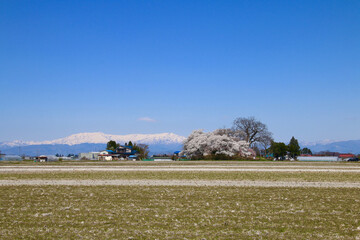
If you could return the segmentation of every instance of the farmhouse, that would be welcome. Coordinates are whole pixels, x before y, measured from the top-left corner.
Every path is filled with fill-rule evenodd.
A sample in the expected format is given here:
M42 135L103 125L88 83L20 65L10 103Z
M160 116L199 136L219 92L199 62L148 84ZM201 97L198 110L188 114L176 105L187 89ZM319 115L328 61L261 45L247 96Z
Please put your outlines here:
M115 156L114 151L110 150L103 150L105 151L101 151L98 156L98 160L103 160L110 161L114 160Z
M119 146L115 151L111 150L107 150L101 151L98 155L99 160L103 160L108 161L117 160L136 159L137 159L137 151L132 149L132 146Z

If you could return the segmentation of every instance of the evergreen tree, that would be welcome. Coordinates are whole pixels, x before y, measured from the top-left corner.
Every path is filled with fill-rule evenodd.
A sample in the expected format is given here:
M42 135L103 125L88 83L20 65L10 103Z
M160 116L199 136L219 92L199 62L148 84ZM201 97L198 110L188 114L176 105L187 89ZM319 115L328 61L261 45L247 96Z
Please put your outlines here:
M105 149L115 151L117 147L121 146L115 142L116 141L110 140L107 144L107 148Z
M302 149L301 152L303 154L307 154L312 155L312 151L308 148L306 148L306 147Z
M296 158L299 154L300 156L300 147L298 141L298 140L293 137L292 137L288 146L288 150L290 155L292 158Z
M281 142L272 142L270 149L269 149L273 154L275 158L278 158L282 159L286 156L288 148L285 143Z

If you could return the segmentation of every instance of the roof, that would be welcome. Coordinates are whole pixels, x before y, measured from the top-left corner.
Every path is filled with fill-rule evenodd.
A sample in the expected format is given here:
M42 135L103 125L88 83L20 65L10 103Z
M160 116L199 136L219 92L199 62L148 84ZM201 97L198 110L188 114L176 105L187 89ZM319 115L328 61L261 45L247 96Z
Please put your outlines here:
M134 146L130 146L126 145L128 146L122 145L121 145L117 148L127 148L132 149L133 147Z
M352 154L339 154L339 157L344 158L350 157L354 157L356 155Z

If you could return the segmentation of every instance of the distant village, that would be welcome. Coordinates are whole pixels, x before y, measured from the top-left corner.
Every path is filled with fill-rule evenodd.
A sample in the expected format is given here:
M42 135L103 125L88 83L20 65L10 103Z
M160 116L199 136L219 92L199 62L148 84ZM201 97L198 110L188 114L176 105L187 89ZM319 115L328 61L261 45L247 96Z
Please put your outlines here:
M41 162L64 161L126 161L140 161L138 160L147 161L172 161L181 157L179 155L180 151L176 151L171 154L162 154L149 156L148 146L144 144L133 144L131 141L122 145L119 144L114 141L109 141L107 144L107 149L100 151L89 152L74 154L69 154L65 156L61 154L49 155L28 156L26 155L8 155L0 152L0 160L5 161L30 161Z
M267 126L253 117L235 119L232 128L227 128L217 129L212 132L205 132L202 130L194 130L183 143L183 147L177 151L170 153L149 156L149 145L129 141L121 144L111 140L107 143L106 149L99 151L76 153L78 154L69 154L65 156L61 154L29 156L25 155L9 155L0 152L0 160L5 161L34 161L38 162L57 161L177 161L200 160L243 160L305 161L329 161L333 162L342 161L359 161L359 157L352 153L343 153L339 152L325 151L314 153L308 148L301 148L296 138L292 137L288 144L281 142L275 142L270 131L268 131Z
M134 150L132 146L124 145L120 145L114 150L108 150L108 149L100 151L75 154L69 154L65 156L60 154L52 155L27 156L25 155L21 156L17 155L7 155L0 152L0 161L29 161L42 162L65 161L187 161L191 160L185 155L181 155L182 151L176 151L171 154L161 154L149 156L146 158L141 158L137 150ZM359 161L359 156L351 153L343 153L326 151L313 154L301 154L295 158L293 158L289 155L287 155L282 158L276 158L273 153L256 155L255 151L251 151L255 154L251 154L248 158L238 160L262 160L285 161L324 161L335 162L344 161L353 162ZM197 158L192 160L198 160Z

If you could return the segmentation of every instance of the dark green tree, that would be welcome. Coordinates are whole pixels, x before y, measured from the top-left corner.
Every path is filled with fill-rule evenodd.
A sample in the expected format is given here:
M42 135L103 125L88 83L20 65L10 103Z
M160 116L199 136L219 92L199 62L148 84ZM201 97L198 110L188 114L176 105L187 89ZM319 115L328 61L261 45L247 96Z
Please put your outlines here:
M307 154L312 155L312 151L308 148L304 147L306 148L304 148L301 150L301 154Z
M288 148L286 144L282 142L272 142L271 146L269 150L273 153L274 157L277 158L283 159L287 154L287 152Z
M109 150L115 151L117 147L121 146L115 142L116 141L110 140L107 144L107 145L106 149Z
M300 149L301 149L299 145L298 140L293 137L292 137L288 145L288 149L289 153L292 158L296 158L299 154L300 156Z

